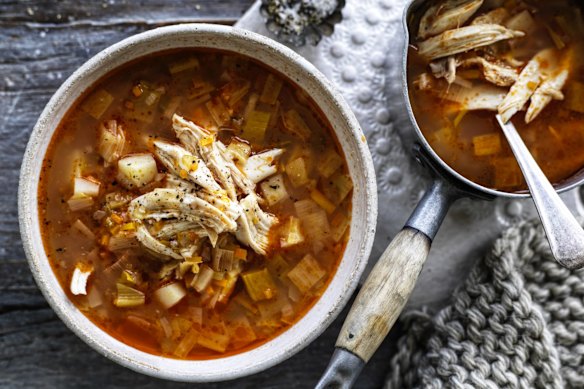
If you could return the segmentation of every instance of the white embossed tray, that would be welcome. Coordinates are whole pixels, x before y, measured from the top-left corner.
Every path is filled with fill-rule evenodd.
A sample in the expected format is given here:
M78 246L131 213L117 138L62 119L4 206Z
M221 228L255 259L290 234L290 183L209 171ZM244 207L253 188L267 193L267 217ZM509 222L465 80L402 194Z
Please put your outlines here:
M428 174L416 163L410 153L414 132L407 115L402 95L401 64L404 41L402 19L406 0L347 0L343 13L343 21L335 26L335 33L330 37L325 37L317 47L307 46L293 49L306 58L334 82L351 106L366 135L376 168L379 196L379 212L377 232L368 268L370 269L393 237L402 227L430 182ZM429 257L407 307L418 307L425 305L436 307L444 303L465 277L472 265L485 251L493 240L506 226L524 219L537 216L532 200L508 200L498 199L492 202L463 199L452 207L435 240ZM274 37L265 27L257 1L235 26ZM584 206L578 189L561 195L569 207L576 215L584 215Z

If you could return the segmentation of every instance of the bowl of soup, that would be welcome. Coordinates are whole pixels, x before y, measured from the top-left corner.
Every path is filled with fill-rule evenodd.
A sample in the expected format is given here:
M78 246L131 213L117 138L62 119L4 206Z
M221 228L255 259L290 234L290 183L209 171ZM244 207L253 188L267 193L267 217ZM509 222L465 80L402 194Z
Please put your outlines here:
M222 26L191 24L156 29L127 39L102 51L77 70L58 90L43 111L31 135L22 166L19 196L19 214L25 251L37 284L61 320L89 345L112 360L141 373L172 380L201 382L231 379L263 370L293 355L317 337L338 314L354 290L367 262L375 231L377 203L373 166L363 133L346 103L325 77L299 55L269 39L250 32Z

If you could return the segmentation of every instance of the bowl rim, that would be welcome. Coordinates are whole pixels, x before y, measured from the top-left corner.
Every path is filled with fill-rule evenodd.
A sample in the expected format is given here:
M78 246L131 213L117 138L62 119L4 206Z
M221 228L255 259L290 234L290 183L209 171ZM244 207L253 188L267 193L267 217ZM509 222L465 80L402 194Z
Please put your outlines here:
M19 178L18 207L20 232L28 264L39 288L52 308L66 325L88 345L109 359L135 371L158 378L188 382L210 382L234 379L262 371L279 363L295 354L309 344L325 330L338 315L352 295L365 268L372 248L377 218L377 194L374 167L365 137L357 120L340 93L329 80L308 61L290 49L267 37L245 30L234 27L200 23L191 23L156 28L127 38L104 49L85 62L57 89L43 110L30 136L23 159ZM88 319L68 298L61 287L48 261L40 235L37 200L38 183L36 171L40 171L38 159L39 154L44 158L48 145L40 143L48 130L52 138L55 128L51 124L51 119L63 119L58 110L62 101L65 113L70 107L72 102L67 102L67 94L75 87L83 89L75 97L74 101L95 82L85 80L92 71L101 71L103 76L122 65L144 55L136 55L109 69L103 70L112 60L112 55L129 50L135 46L161 43L160 39L170 36L187 36L192 34L209 34L220 39L236 39L269 52L297 70L307 82L312 82L334 106L347 129L347 141L353 145L350 150L342 149L345 153L357 158L356 163L361 165L365 186L359 189L365 202L364 229L358 232L357 258L347 258L348 245L336 271L324 293L300 319L276 337L252 349L230 356L209 360L177 360L140 351L112 337ZM265 358L256 363L244 363L242 356L253 356L260 348L265 355L271 344L282 346L273 351L273 356ZM352 267L346 269L346 279L329 301L324 301L328 291L340 276L343 265L347 266L349 260ZM296 334L291 331L316 314L318 319L304 324L309 331ZM286 73L270 64L257 60L265 65L282 73ZM223 369L203 370L214 365L222 365ZM215 47L215 42L206 47L235 52L224 48ZM147 54L166 51L159 47L152 50ZM341 132L335 128L335 133L341 142ZM309 93L321 109L321 105L313 94ZM353 219L349 235L353 237ZM280 345L287 338L298 337ZM319 312L311 314L319 306ZM291 80L300 84L300 80Z

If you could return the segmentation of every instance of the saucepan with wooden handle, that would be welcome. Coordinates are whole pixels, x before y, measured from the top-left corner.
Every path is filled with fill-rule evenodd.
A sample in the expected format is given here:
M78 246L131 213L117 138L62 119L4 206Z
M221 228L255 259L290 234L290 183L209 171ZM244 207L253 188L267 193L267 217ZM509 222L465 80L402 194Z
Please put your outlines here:
M406 37L403 58L403 90L407 109L416 137L414 152L417 160L434 174L434 181L401 231L396 236L376 264L361 289L344 323L336 343L336 349L326 370L316 388L350 388L365 365L377 349L401 313L414 287L419 274L426 260L433 240L451 205L457 200L464 197L486 200L491 200L497 197L512 198L531 198L529 192L506 192L487 188L464 177L444 162L432 148L420 129L412 110L407 83L408 77L408 44L411 31L415 31L414 23L433 1L413 0L406 8L403 18L404 33ZM555 242L550 239L553 248L554 244L564 251L564 256L560 257L554 252L559 263L569 268L578 268L584 266L584 240L572 239L582 233L581 228L573 223L573 218L564 205L564 211L553 213L553 224L557 227ZM584 172L580 171L569 179L554 186L557 192L564 192L584 183ZM546 217L542 214L542 220L546 223Z

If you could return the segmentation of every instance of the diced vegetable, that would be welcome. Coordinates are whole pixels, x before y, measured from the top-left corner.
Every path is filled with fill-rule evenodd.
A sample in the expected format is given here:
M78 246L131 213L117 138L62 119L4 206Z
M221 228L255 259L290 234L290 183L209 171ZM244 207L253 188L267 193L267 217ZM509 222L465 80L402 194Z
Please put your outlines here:
M256 340L257 337L248 319L245 315L241 315L231 321L229 329L231 337L231 344L235 347L242 347Z
M291 182L294 187L301 187L306 185L309 181L309 174L305 158L300 157L291 161L286 164L285 170Z
M136 306L144 305L145 301L145 297L144 293L138 290L121 283L117 283L117 294L114 300L114 305L121 308L135 307Z
M307 236L311 237L313 241L317 242L328 238L330 233L330 228L326 212L323 209L319 208L319 211L301 217L302 227Z
M487 134L485 135L477 136L473 137L472 141L474 149L474 154L477 156L487 156L496 154L500 152L502 148L501 143L500 134Z
M100 124L99 133L98 151L100 155L104 160L104 163L106 167L114 163L123 155L126 142L125 134L120 123L119 125L116 120L109 120Z
M300 138L303 141L307 141L311 135L311 131L308 126L297 111L293 109L290 109L282 114L282 118L283 124L286 130Z
M350 223L350 219L339 210L333 217L331 221L331 235L334 242L339 242L349 227Z
M188 70L195 69L199 68L199 62L197 58L193 57L189 57L185 59L178 60L170 64L169 65L169 70L172 75Z
M292 324L294 319L295 311L293 307L290 303L288 303L283 306L281 311L282 321L288 324Z
M300 224L300 220L294 216L290 216L290 217L287 221L281 228L280 246L283 248L292 247L305 241L304 236L301 230Z
M249 81L241 79L236 79L231 81L222 87L221 86L220 92L222 97L227 103L231 108L240 101L249 92L251 84Z
M249 271L242 274L242 277L246 290L253 301L258 301L272 299L276 294L277 288L267 268Z
M232 114L231 110L226 107L223 102L220 98L214 98L205 104L216 124L220 127L229 122Z
M275 275L279 279L283 280L287 273L291 268L289 263L279 254L275 254L268 262L267 266L271 273Z
M494 170L494 186L498 189L503 189L516 187L522 184L523 180L523 176L514 157L507 157L505 158L496 158L492 163Z
M165 87L158 87L146 81L141 81L134 87L141 91L137 96L133 93L134 97L131 102L131 105L127 105L125 114L128 118L137 120L144 123L151 123L157 113L158 105L165 91Z
M100 188L100 183L93 178L75 177L74 180L74 187L73 198L88 197L94 197L98 196Z
M170 98L165 105L163 116L166 118L171 119L172 117L176 112L182 100L182 96L172 96L174 97Z
M326 272L311 254L307 254L292 270L288 272L287 276L301 292L306 293L319 281L325 276Z
M227 304L228 300L235 288L238 278L238 276L230 275L228 272L224 284L220 290L217 294L217 302L224 304Z
M311 198L315 201L315 203L325 210L326 212L330 214L334 212L336 208L335 204L334 204L319 191L317 189L313 189L310 193Z
M321 210L318 206L313 200L309 199L304 199L295 202L294 205L297 214L300 219L304 218L310 214L317 212Z
M253 314L257 314L259 312L258 311L257 307L245 292L243 292L238 294L234 297L233 301L241 306Z
M78 219L73 223L73 227L76 229L88 238L92 240L95 239L95 235L92 230L79 219Z
M226 349L229 344L230 339L229 335L225 334L220 334L215 332L209 331L203 331L200 337L198 338L197 343L201 346L217 352L223 353Z
M329 177L337 170L343 165L343 160L341 156L337 152L330 147L323 155L318 164L317 169L320 174L325 177Z
M179 343L174 351L174 355L180 358L185 358L191 351L197 343L197 342L200 337L200 333L194 328L191 328L184 336Z
M211 268L206 265L201 265L199 272L195 278L193 286L196 291L200 293L204 291L208 287L211 282L213 278L214 272Z
M249 98L245 108L244 110L243 117L243 118L246 123L249 119L250 114L254 111L257 105L257 103L259 99L259 95L256 93L252 93Z
M92 286L94 287L91 287L88 294L87 295L87 301L89 308L95 308L102 305L103 304L102 295L101 293L96 286Z
M121 274L120 277L119 282L126 284L130 286L136 286L142 282L142 279L141 274L135 271L128 269L124 269Z
M584 113L584 83L577 81L573 80L568 83L566 99L565 103L567 108L575 112Z
M522 31L527 34L528 34L534 31L537 27L536 23L531 14L528 10L526 10L510 18L504 25L511 30Z
M265 137L265 133L269 122L271 114L267 112L256 110L252 110L247 116L244 123L242 137L249 141L253 143L262 143Z
M267 78L259 100L263 103L270 104L274 104L278 98L279 95L282 88L283 84L282 80L275 76L270 73Z
M107 246L110 251L118 251L138 247L139 245L138 241L137 241L135 233L120 233L110 237L107 243Z
M87 295L87 290L86 290L88 278L90 277L93 272L93 266L83 263L77 263L72 275L71 280L70 286L70 290L73 295Z
M85 196L81 196L79 197L71 197L67 202L68 206L71 211L78 211L86 209L92 207L94 202L92 197Z
M283 178L281 174L277 174L261 183L260 186L265 199L270 206L274 205L285 199L290 198L285 185Z
M234 255L235 259L240 260L244 260L244 262L247 258L247 250L239 247L237 247L234 252Z
M155 291L153 295L161 304L165 309L171 308L175 305L186 296L186 291L182 285L176 281L172 283L164 286Z
M240 166L244 166L251 153L251 147L248 143L235 139L233 139L227 148L228 152L229 152L236 163Z
M227 271L231 271L233 267L234 259L234 251L217 248L212 249L212 258L213 270L222 272Z
M107 110L113 101L114 97L106 91L102 89L99 89L88 97L81 105L81 109L87 113L91 116L96 119L100 119L101 117Z
M137 189L145 186L151 182L156 178L158 172L156 162L153 156L147 152L143 154L132 154L124 157L118 161L118 174L117 178L123 186L129 189Z
M557 49L560 50L566 47L566 43L565 43L560 35L555 31L553 29L549 24L545 23L544 25L549 34Z
M254 183L257 183L276 173L277 169L275 162L284 151L283 149L271 149L254 155L248 158L243 168L243 170L248 179Z

